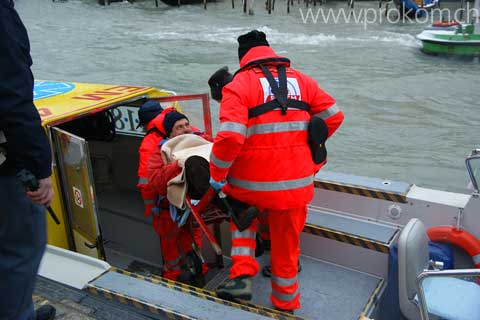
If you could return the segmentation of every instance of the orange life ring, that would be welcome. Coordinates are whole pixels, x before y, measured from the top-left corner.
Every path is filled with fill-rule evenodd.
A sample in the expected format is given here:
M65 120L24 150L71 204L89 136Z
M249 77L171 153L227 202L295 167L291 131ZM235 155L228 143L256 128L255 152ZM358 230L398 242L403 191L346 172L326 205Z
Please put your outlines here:
M460 230L455 227L449 226L438 226L427 229L427 233L429 237L432 241L444 242L456 245L460 247L472 257L474 264L476 268L480 268L480 241L474 236L468 232L464 230Z

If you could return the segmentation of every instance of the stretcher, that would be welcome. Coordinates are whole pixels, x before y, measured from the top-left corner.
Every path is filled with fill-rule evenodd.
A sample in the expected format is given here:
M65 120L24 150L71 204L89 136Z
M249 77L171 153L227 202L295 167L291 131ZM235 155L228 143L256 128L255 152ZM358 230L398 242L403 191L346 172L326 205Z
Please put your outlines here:
M195 205L187 194L185 201L191 213L187 222L191 227L199 227L206 237L213 249L216 255L215 267L223 268L223 256L221 247L208 227L211 224L217 224L226 221L233 221L240 231L247 229L255 218L259 216L259 211L256 207L246 205L238 208L232 203L222 191L216 192L211 186L199 201ZM204 261L200 249L192 240L193 252L186 256L186 264L188 269L197 277L203 271L201 266ZM216 205L212 203L215 197L220 198L220 205Z

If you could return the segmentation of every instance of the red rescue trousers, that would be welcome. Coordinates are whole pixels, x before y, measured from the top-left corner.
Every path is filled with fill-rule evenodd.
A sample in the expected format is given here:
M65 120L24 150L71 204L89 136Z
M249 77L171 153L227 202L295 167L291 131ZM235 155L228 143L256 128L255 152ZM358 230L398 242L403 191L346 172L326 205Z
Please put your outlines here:
M266 209L268 216L271 244L271 269L272 273L271 282L272 290L270 298L275 307L286 310L291 310L300 308L300 298L299 287L297 278L298 266L298 260L300 252L300 235L305 225L307 213L307 206L285 210L278 210ZM232 249L231 256L233 261L233 265L230 271L230 278L235 278L242 275L256 276L259 270L259 263L254 259L255 247L255 231L258 229L256 220L250 227L241 233L232 222L230 228L232 232Z
M172 280L177 280L178 276L182 273L181 265L183 256L187 253L192 250L192 239L195 239L195 242L199 248L201 248L202 240L201 230L198 228L193 228L191 236L189 227L178 228L177 224L172 220L168 210L161 210L159 215L153 213L153 227L159 236L164 268L162 276ZM205 263L202 270L205 275L208 269Z

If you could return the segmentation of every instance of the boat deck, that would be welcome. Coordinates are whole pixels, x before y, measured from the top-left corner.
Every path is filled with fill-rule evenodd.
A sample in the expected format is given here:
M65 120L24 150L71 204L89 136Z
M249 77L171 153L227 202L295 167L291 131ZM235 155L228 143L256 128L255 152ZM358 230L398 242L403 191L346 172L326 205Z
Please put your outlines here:
M260 274L255 277L253 289L254 295L250 303L243 302L233 303L218 299L212 291L229 276L227 267L210 281L204 289L196 288L161 279L141 276L118 269L112 268L88 283L87 287L82 290L76 289L39 276L35 293L36 305L47 302L57 307L59 319L165 319L169 318L188 319L267 319L273 317L287 320L290 316L274 310L269 299L271 281ZM371 315L375 303L384 291L385 281L378 277L305 256L300 259L303 268L299 276L302 308L295 312L295 318L319 319L357 320L361 315ZM258 258L261 266L268 264L269 260L268 254Z
M368 316L371 311L370 299L377 299L384 288L384 280L372 275L360 272L327 262L301 255L300 261L303 269L298 275L299 283L301 290L301 308L295 312L296 316L309 319L357 320L362 313ZM269 297L270 293L270 279L260 274L255 277L253 284L253 296L252 303L260 306L272 307ZM213 280L206 286L212 290L219 285L218 278L226 279L229 270L225 270L222 275L217 276L217 283ZM269 263L269 256L265 255L257 259L263 267Z

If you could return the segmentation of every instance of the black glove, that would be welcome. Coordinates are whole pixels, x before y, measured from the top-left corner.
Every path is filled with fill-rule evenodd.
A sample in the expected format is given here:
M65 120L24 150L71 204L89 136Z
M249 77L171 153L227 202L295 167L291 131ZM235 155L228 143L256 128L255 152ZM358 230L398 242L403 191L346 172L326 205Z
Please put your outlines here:
M208 83L210 87L211 93L212 98L217 101L220 102L222 98L222 90L224 86L233 80L233 76L232 74L228 72L228 68L229 67L225 66L216 71L213 75L209 78Z

